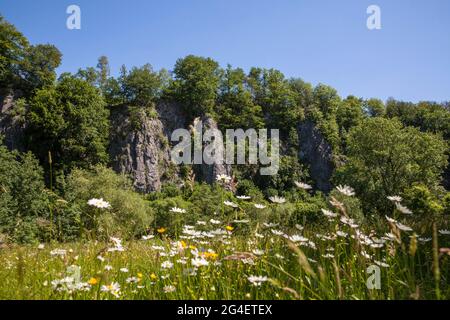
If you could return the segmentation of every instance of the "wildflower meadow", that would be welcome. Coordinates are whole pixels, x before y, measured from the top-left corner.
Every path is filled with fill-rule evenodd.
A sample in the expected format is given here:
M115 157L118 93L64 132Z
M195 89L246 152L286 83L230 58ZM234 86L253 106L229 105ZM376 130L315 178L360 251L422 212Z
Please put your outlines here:
M415 229L407 208L401 205L401 197L389 197L396 207L393 217L386 216L375 227L361 225L351 218L345 204L332 197L329 209L321 209L324 222L320 228L297 224L288 228L276 214L286 205L286 199L274 196L269 204L253 203L250 196L237 196L233 201L224 201L222 207L231 209L228 215L215 214L208 220L199 220L191 225L183 224L176 234L169 235L166 227L153 228L139 239L124 241L112 236L104 241L85 241L64 244L53 242L42 244L3 248L0 252L1 265L0 276L3 280L0 286L0 297L7 299L240 299L421 299L448 299L450 294L449 279L450 249L444 247L449 245L450 231L433 222L430 234L422 234ZM100 210L110 210L110 204L104 199L91 199L88 204ZM349 186L339 186L337 191L344 197L354 197L354 192ZM173 207L169 211L171 215L189 214L184 208ZM268 218L254 221L249 212ZM296 183L300 188L309 189L308 184Z

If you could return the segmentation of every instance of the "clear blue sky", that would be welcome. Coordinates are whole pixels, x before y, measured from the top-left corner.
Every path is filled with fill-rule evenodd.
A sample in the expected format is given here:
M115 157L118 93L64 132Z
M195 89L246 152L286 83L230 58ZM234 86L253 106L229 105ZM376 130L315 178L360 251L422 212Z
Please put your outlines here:
M321 82L335 87L342 96L352 94L362 97L395 98L412 101L427 100L450 100L450 0L370 0L277 0L126 0L0 0L0 13L26 35L32 43L53 43L63 52L63 62L58 71L75 72L79 67L94 66L99 55L108 55L113 74L117 74L121 64L129 66L151 63L155 69L163 68L172 69L177 58L192 54L212 57L224 66L228 63L246 70L253 66L278 68L289 77L300 77L314 84ZM80 5L82 13L82 30L68 30L66 26L66 7L71 4ZM369 31L366 26L366 9L371 3L381 6L382 30Z

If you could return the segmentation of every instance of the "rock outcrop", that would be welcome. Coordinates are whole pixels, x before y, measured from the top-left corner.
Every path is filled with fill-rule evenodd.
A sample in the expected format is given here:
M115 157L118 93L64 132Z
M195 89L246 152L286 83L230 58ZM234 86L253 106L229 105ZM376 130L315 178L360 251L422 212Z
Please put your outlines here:
M25 151L24 141L25 135L25 122L23 118L18 111L16 107L15 101L17 97L20 97L20 94L9 92L4 94L0 94L1 109L0 110L0 135L3 139L3 143L11 150L15 149L21 151Z
M332 188L330 180L334 170L334 166L332 148L312 121L307 120L299 124L298 129L300 149L299 152L299 158L307 164L309 165L309 170L310 176L314 181L317 189L328 193Z
M217 175L226 175L231 176L231 165L223 163L204 164L194 166L196 175L201 181L204 181L210 184L215 183ZM201 120L203 127L203 133L209 129L218 129L218 125L216 121L212 118L208 116L203 117L195 119L191 127L195 128L197 123ZM207 144L203 143L204 147Z
M174 178L168 174L172 172L175 177L176 170L170 160L170 148L169 141L165 133L165 129L163 124L156 114L149 114L145 108L122 106L118 106L111 109L111 123L110 154L114 170L120 173L129 174L133 179L135 188L140 192L147 193L160 189L162 182Z
M111 108L111 121L110 156L113 168L116 172L128 174L132 177L136 189L141 192L146 193L159 190L163 182L178 182L179 167L172 163L170 156L171 147L178 142L171 142L171 135L174 130L182 128L193 128L200 120L203 125L203 132L208 129L219 129L216 121L208 116L196 119L190 126L187 122L180 105L168 102L160 102L155 109L125 106L118 106ZM203 164L193 166L197 180L212 184L218 175L222 174L231 175L231 166L223 164Z

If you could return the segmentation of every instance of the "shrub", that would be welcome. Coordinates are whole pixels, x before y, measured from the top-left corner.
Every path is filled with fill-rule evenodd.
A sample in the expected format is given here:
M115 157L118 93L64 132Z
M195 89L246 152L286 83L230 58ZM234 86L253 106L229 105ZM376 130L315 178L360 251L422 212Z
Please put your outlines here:
M117 174L110 169L100 165L98 165L89 170L83 169L74 169L67 179L66 194L66 198L70 203L70 210L74 210L79 218L81 233L97 236L104 239L109 236L118 236L124 238L131 238L139 235L145 232L151 224L153 220L153 211L141 195L133 191L132 184L129 178L123 175ZM101 198L110 203L111 209L100 209L89 206L86 202L92 198Z
M30 153L20 153L15 151L11 152L4 146L0 146L0 233L6 234L12 241L19 242L31 242L36 241L43 236L43 230L50 225L49 216L48 197L43 178L43 171L34 156Z

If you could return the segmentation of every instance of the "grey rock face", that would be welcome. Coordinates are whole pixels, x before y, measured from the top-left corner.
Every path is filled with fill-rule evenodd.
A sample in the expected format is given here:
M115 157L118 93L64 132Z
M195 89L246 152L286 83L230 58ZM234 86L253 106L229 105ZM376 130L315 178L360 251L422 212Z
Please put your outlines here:
M25 151L24 141L25 135L25 123L20 115L16 114L14 109L15 105L14 101L15 101L17 94L9 92L5 94L0 96L1 107L0 112L0 135L4 138L3 142L10 150L14 150Z
M204 164L195 166L195 170L197 175L200 179L200 180L210 184L215 183L217 175L222 175L222 174L226 175L231 176L231 165L223 163L218 163L208 164ZM190 126L195 128L197 122L202 121L203 127L203 132L208 129L218 129L218 125L216 121L212 118L208 116L204 117L195 119L193 124L194 125Z
M300 147L299 156L300 159L309 165L310 176L315 182L317 189L328 193L332 188L331 182L329 182L334 170L332 149L329 143L328 143L312 121L307 120L299 124L298 129Z
M166 136L170 139L172 132L178 129L187 127L186 121L186 117L182 110L182 106L177 103L171 102L166 102L162 101L156 106L156 110L158 114L158 116L162 123L164 128L164 132Z
M113 168L116 172L128 174L132 177L136 189L141 192L146 193L159 190L163 182L179 182L179 167L172 163L170 156L171 147L179 142L170 142L171 135L174 130L182 128L193 128L198 121L203 121L203 131L209 128L217 129L218 125L212 118L207 116L196 119L189 127L180 105L169 102L162 102L156 106L156 112L146 112L144 108L122 106L111 108L111 123L110 154ZM231 166L223 164L204 164L194 166L196 179L211 184L215 182L216 176L222 174L231 175Z
M154 118L146 114L145 109L134 107L120 106L113 109L111 113L111 122L112 130L110 142L110 153L114 170L121 173L129 174L133 179L135 188L140 192L147 193L154 191L159 190L163 181L171 178L168 174L171 168L176 171L170 161L170 147L161 120L156 117Z

